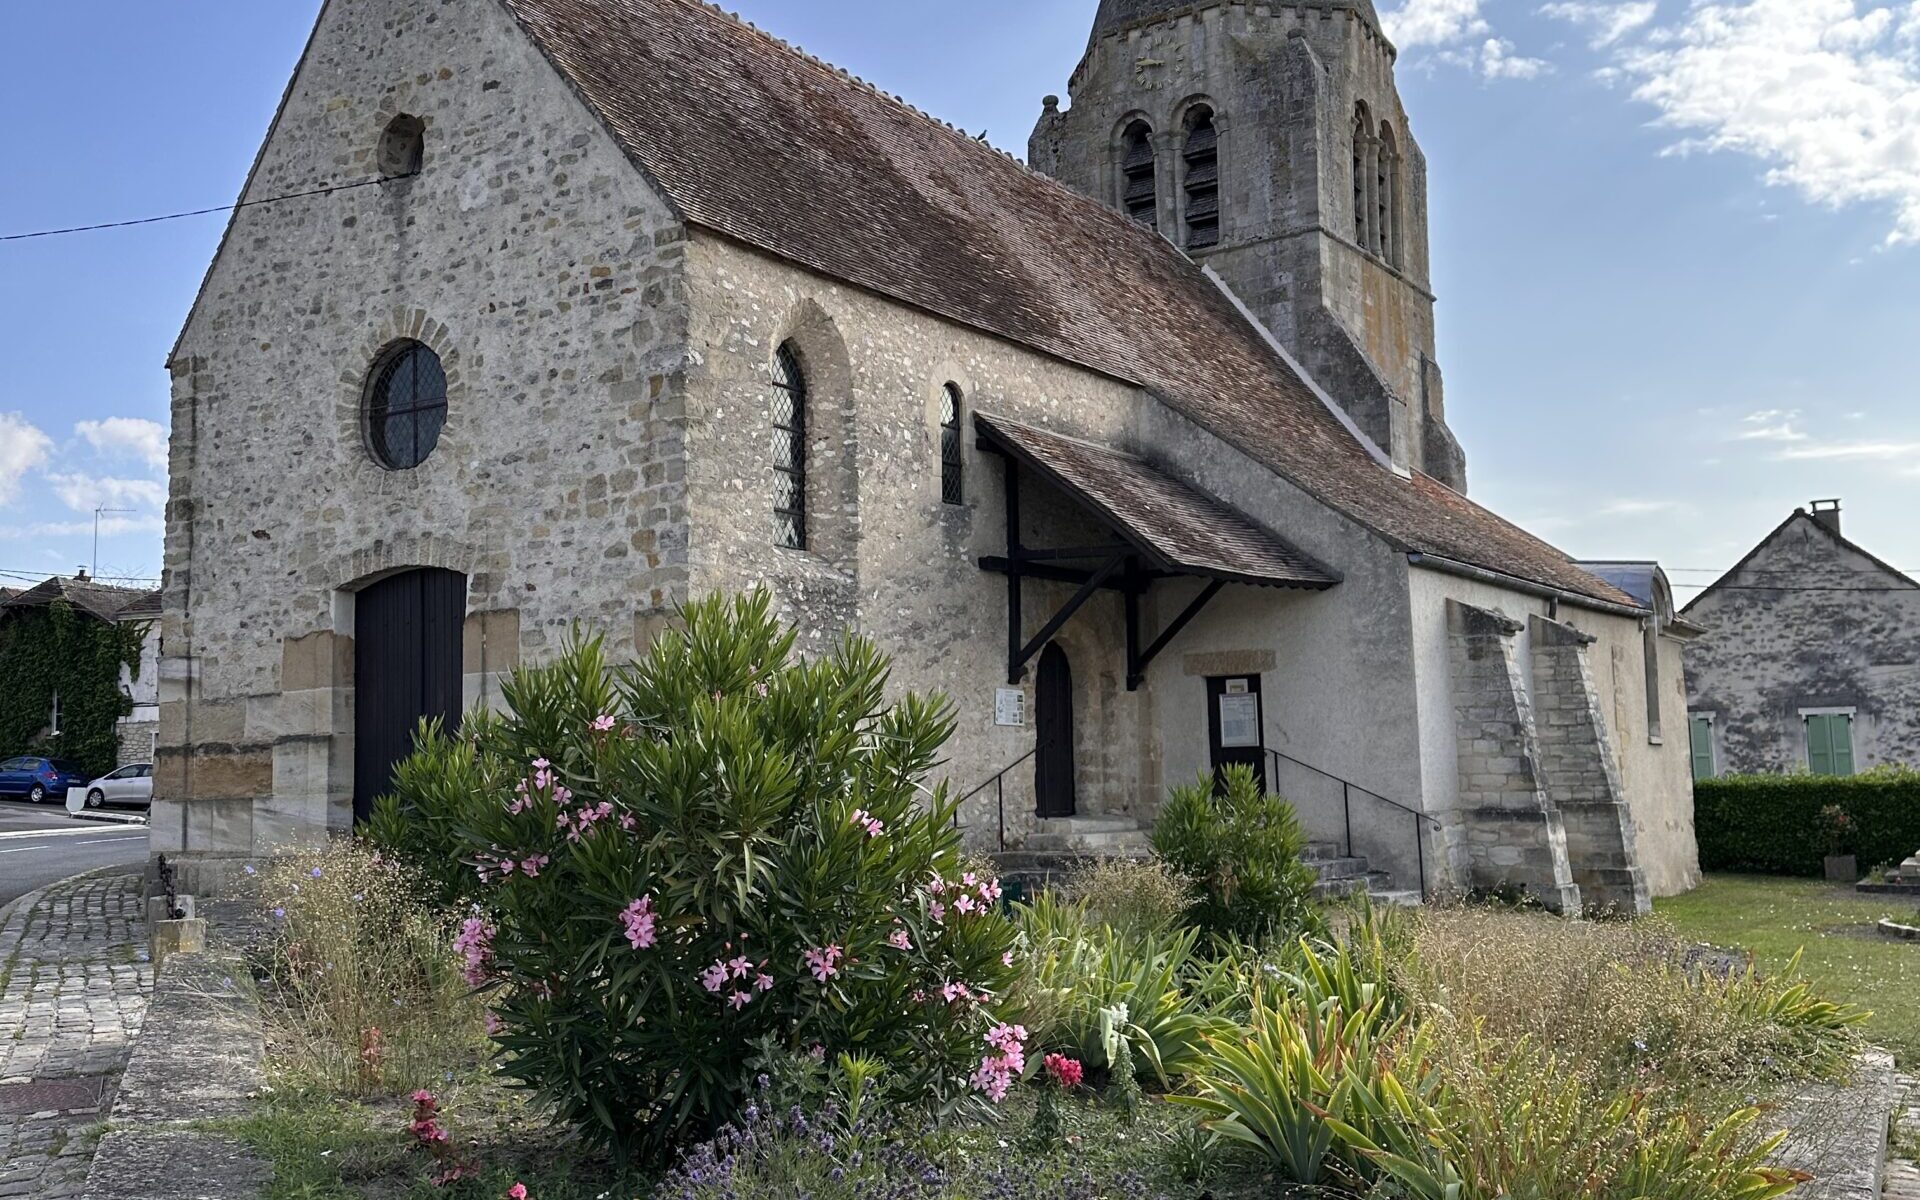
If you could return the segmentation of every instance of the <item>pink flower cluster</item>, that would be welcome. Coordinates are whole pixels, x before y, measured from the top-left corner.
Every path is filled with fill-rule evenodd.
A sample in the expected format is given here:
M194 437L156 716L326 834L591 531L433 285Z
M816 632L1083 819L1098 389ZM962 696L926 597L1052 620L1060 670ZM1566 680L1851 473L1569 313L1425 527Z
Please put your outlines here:
M619 917L625 929L625 935L635 951L651 948L657 940L657 918L653 908L653 897L649 894L631 902Z
M824 983L839 974L837 964L844 956L843 948L836 944L831 944L823 948L807 949L802 956L802 966L813 974L817 981Z
M465 957L463 976L470 985L477 987L485 983L489 976L487 965L493 958L491 942L496 932L495 927L477 915L467 919L453 942L453 949Z
M428 1153L441 1168L431 1179L435 1187L446 1187L473 1174L473 1168L461 1160L451 1145L449 1134L437 1121L438 1104L431 1092L421 1089L411 1095L414 1106L407 1129L416 1146Z
M855 825L863 828L870 839L882 837L885 832L884 823L863 809L857 809L852 813L851 821Z
M887 939L887 945L902 951L909 951L913 949L910 933L903 927L893 929Z
M601 733L611 732L615 728L616 720L612 715L603 714L593 721L591 727L593 731Z
M1064 1090L1071 1090L1080 1086L1084 1077L1084 1066L1080 1061L1057 1053L1045 1055L1043 1065L1048 1075Z
M597 823L613 816L615 810L611 803L603 801L596 805L584 805L576 811L569 811L562 802L556 817L556 829L565 831L569 842L577 843L590 832Z
M936 875L927 883L927 890L933 898L928 905L929 918L937 922L944 922L950 905L954 913L964 916L988 913L1002 895L1002 887L997 879L982 879L973 872L967 872L957 881L947 881Z
M515 815L532 807L536 794L545 793L558 805L563 806L570 800L572 793L563 785L559 784L548 759L540 758L532 762L533 773L530 781L524 778L516 785L516 797L508 806L508 811Z
M766 962L755 964L743 953L730 960L717 960L703 971L699 978L706 991L717 995L726 991L723 1001L737 1012L751 1002L756 992L765 992L773 989L775 981L766 971Z
M546 855L528 855L517 861L503 853L496 858L482 853L476 859L476 871L481 882L489 882L495 877L505 880L519 870L528 878L537 878L550 863L550 857Z
M971 1080L972 1086L996 1104L1003 1101L1012 1083L1025 1069L1024 1046L1028 1033L1023 1026L1001 1023L984 1036L991 1053L983 1057Z

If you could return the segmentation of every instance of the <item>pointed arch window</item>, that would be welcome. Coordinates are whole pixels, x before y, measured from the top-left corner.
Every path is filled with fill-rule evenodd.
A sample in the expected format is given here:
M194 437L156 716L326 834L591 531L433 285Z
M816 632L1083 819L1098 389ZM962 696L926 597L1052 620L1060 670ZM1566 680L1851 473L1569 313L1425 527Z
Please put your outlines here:
M790 342L778 349L772 367L771 409L772 417L773 520L775 544L789 549L807 548L806 471L807 384L802 365Z
M1143 119L1128 125L1122 140L1121 180L1122 206L1128 216L1150 228L1157 228L1158 209L1157 174L1152 129Z
M1364 250L1376 250L1374 224L1377 219L1371 194L1375 183L1374 158L1374 138L1370 113L1365 103L1357 104L1352 134L1352 181L1355 242Z
M1221 235L1219 141L1215 114L1209 106L1201 105L1191 110L1186 121L1186 134L1183 154L1184 170L1186 244L1188 249L1203 249L1217 245Z
M963 397L957 384L949 383L943 388L940 432L942 501L950 506L964 504L961 407Z
M1391 125L1382 121L1376 150L1375 199L1377 252L1395 267L1400 265L1400 228L1397 211L1400 195L1397 143Z

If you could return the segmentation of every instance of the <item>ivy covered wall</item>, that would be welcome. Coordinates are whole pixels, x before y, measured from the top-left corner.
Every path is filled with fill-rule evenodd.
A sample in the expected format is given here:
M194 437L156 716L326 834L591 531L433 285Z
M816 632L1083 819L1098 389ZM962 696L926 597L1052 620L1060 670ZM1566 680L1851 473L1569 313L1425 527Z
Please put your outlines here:
M79 611L62 599L42 608L13 609L0 618L0 759L29 752L74 760L92 775L103 774L118 765L117 720L131 712L131 703L119 686L122 666L138 677L141 646L149 627L147 622L111 623ZM61 731L50 737L49 721L58 693Z

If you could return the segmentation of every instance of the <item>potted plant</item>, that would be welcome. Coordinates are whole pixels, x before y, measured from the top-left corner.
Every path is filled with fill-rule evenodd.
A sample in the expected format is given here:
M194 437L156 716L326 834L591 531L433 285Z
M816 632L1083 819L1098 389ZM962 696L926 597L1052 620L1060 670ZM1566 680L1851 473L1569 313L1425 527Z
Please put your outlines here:
M1857 831L1857 822L1845 809L1835 803L1821 808L1815 821L1827 848L1824 864L1826 880L1837 882L1855 882L1858 878L1857 861L1852 849Z

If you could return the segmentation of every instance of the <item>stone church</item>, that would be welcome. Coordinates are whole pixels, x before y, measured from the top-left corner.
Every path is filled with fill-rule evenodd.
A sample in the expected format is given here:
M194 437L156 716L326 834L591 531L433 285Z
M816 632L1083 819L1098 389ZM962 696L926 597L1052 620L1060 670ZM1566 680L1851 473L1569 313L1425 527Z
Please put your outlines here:
M500 674L551 654L575 621L607 633L614 654L638 653L687 596L766 585L811 650L854 628L895 656L898 686L949 694L960 721L945 769L976 847L1015 852L1136 845L1169 786L1242 762L1295 802L1335 873L1413 894L1513 886L1560 910L1634 910L1697 881L1680 643L1669 605L1633 593L1467 499L1464 455L1446 424L1428 278L1424 164L1394 87L1394 52L1367 0L1102 0L1067 103L1047 99L1025 164L718 10L687 0L327 0L175 350L161 725L152 846L204 873L347 829L381 790L416 718L498 701Z

